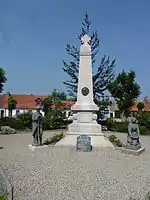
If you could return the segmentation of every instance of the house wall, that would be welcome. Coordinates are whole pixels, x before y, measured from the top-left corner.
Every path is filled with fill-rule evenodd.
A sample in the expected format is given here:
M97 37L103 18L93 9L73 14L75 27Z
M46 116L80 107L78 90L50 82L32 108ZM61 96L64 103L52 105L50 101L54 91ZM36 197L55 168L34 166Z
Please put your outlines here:
M22 114L29 111L30 110L32 109L15 109L12 111L12 115L13 117L17 116L17 113L20 114L18 113ZM1 113L4 112L3 118L4 117L8 117L9 115L9 110L7 109L0 109L0 117L2 117ZM41 112L44 117L44 113L42 110ZM33 112L36 110L34 109L31 111Z
M15 109L12 111L12 116L15 117L17 116L17 112L20 112L18 113L22 114L29 111L30 110L31 110L31 109ZM2 111L4 113L3 117L9 117L9 110L7 109L0 109L0 119L2 116L1 115ZM70 115L70 112L72 111L69 110L64 110L64 111L66 114L67 119ZM42 110L41 112L44 117L44 113ZM33 109L32 108L32 113L33 111L34 113L35 109Z

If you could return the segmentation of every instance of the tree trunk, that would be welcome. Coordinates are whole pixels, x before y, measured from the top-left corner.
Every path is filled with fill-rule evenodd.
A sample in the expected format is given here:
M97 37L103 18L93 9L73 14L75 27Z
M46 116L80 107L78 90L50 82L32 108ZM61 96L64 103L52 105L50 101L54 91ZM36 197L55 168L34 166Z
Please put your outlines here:
M124 122L125 121L124 112L123 110L121 113L121 122Z

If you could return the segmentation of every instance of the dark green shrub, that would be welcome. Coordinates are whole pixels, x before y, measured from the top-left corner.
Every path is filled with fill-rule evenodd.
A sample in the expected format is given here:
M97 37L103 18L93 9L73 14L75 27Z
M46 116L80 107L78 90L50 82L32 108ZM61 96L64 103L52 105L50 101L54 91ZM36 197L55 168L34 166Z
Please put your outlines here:
M1 196L0 195L0 200L7 200L8 198L8 193L5 194Z
M138 124L141 126L146 126L150 131L150 114L147 112L143 112L139 113L139 115L137 117Z
M150 135L150 130L145 126L139 126L140 134L141 135Z
M3 196L0 196L0 200L7 200L7 197Z
M50 111L44 118L44 130L57 129L61 128L65 126L66 126L65 118L65 114L60 110L52 110L54 111Z
M46 139L43 143L45 145L55 144L59 141L64 137L63 133L59 133L61 134L57 134L50 138Z
M115 135L111 135L107 138L111 141L109 142L114 142L117 138Z
M18 122L20 125L21 129L27 129L25 128L32 129L32 112L30 111L28 112L27 112L20 114L17 118Z
M9 127L16 129L14 130L18 130L31 129L32 127L32 113L30 112L26 112L28 113L24 113L20 115L17 117L5 117L0 119L0 126L11 126Z
M120 140L114 135L110 135L108 138L110 142L112 142L113 145L118 147L122 147L123 146Z
M0 126L11 126L9 127L13 128L17 130L20 130L21 128L21 124L17 122L19 121L14 117L3 117L5 118L1 118L0 121Z
M118 132L122 132L127 133L128 131L128 123L126 122L115 122L116 126L116 131Z
M114 118L107 118L106 125L108 130L114 131L116 128L116 124L114 120L112 119Z

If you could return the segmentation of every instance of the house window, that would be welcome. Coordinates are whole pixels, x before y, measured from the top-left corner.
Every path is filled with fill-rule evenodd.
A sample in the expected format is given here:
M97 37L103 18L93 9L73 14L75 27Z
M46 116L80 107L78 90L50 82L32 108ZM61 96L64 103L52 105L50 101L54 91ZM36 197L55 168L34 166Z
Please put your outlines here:
M113 113L110 113L110 118L113 118Z
M115 111L115 118L122 118L120 116L120 112L119 111Z
M16 110L16 116L19 116L20 114L20 110Z
M3 118L4 116L4 110L1 110L1 112L0 117Z

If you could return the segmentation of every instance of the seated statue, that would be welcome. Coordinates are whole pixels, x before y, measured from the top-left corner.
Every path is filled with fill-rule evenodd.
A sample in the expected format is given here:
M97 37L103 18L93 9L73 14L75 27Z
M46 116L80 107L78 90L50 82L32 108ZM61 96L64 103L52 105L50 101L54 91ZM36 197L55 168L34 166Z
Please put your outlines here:
M32 133L33 138L33 142L32 145L35 146L41 146L42 144L43 126L42 128L43 124L43 120L42 113L40 111L40 107L39 109L38 107L36 112L32 114L32 127L33 135Z
M128 125L128 130L127 141L126 148L134 150L137 150L141 148L141 145L139 139L139 127L136 121L136 120L137 119L132 117Z

